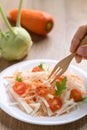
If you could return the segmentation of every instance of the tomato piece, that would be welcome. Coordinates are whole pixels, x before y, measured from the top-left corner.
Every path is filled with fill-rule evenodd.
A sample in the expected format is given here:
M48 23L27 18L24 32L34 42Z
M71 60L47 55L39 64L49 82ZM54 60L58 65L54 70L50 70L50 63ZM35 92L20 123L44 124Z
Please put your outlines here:
M76 89L72 89L70 94L70 98L73 98L75 102L77 102L82 98L82 94L81 91L80 91Z
M35 66L32 70L32 72L36 72L43 71L43 68L38 67L40 66Z
M58 97L57 96L52 99L50 98L47 100L51 110L54 111L61 109L62 105L62 100Z
M25 92L27 88L26 84L23 82L15 82L14 86L13 87L14 90L17 94L22 95L24 92L25 94Z
M40 96L42 97L46 97L49 91L49 90L45 85L41 85L37 87L36 88L36 93Z
M58 79L58 81L62 82L61 81L66 77L65 75L61 75Z

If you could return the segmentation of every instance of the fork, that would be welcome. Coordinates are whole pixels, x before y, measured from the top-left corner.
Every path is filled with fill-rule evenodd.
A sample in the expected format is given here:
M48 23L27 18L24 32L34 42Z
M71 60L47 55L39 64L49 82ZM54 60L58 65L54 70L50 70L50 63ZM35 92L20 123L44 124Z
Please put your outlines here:
M55 65L53 69L48 78L48 79L51 85L52 84L59 78L57 77L59 77L67 70L73 58L75 57L76 53L76 51L75 52L75 53L71 53L71 54L64 58ZM79 46L87 44L87 37L86 35L82 41L81 41ZM77 50L76 48L77 51L78 47L77 46Z

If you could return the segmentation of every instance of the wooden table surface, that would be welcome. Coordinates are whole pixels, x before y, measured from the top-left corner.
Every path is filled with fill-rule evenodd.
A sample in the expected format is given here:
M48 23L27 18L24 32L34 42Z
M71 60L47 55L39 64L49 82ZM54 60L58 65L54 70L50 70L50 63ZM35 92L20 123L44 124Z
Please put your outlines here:
M43 0L24 0L23 6L24 8L40 10L45 11L51 14L54 18L55 24L53 30L49 33L47 37L44 37L38 36L32 33L30 33L33 41L33 45L27 57L26 58L22 60L41 59L54 59L59 60L65 56L69 53L69 49L71 40L75 32L80 25L87 24L87 0ZM19 121L11 117L1 110L0 111L0 130L25 130L23 129L30 130L58 130L87 130L87 116L75 122L69 124L57 126L43 126L30 124ZM0 3L3 7L6 13L7 14L10 9L15 8L19 5L18 4L19 0L13 0L15 1L9 0L0 0ZM9 62L4 59L0 56L0 71L4 70L4 69L13 64L17 62ZM87 61L82 61L82 63L80 64L76 64L75 60L73 60L72 64L76 65L76 66L81 68L87 72ZM3 20L2 19L1 15L0 17L0 27L2 30L6 30L6 27Z

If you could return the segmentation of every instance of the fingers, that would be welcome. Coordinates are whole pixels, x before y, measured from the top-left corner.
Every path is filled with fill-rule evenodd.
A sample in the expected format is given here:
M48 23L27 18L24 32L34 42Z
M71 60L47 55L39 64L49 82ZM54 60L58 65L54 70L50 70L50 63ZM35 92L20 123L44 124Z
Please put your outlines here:
M86 45L79 47L77 50L77 54L83 57L87 57L87 45Z
M72 53L75 52L80 42L80 40L78 39L73 38L71 42L71 45L70 50Z
M76 55L75 58L77 63L79 63L83 60L81 59L87 59L87 45L83 45L79 47L80 44L82 39L87 35L87 25L82 25L84 26L79 27L73 38L71 42L71 45L70 50L72 53L76 51ZM77 48L78 48L78 49L77 50Z
M70 50L72 53L75 52L79 45L81 41L85 36L87 33L87 25L84 25L80 27L79 28L75 34L71 42L71 45Z
M77 51L77 53L75 57L77 63L79 63L83 60L81 59L87 59L87 45L85 45L80 47L79 47Z
M79 63L82 61L82 57L78 55L76 55L75 58L76 62Z

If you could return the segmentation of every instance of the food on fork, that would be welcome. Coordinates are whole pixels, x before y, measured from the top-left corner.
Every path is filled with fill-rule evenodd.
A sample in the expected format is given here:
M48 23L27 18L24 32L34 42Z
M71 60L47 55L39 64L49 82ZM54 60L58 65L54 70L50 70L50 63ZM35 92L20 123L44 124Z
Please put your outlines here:
M58 78L55 82L55 84L50 84L48 78L52 69L52 66L50 65L41 64L36 66L28 70L14 72L13 75L8 76L4 77L8 81L7 90L9 94L9 96L14 100L12 100L10 105L17 105L24 111L28 114L32 115L33 116L59 116L63 114L66 114L71 111L78 108L81 102L85 101L86 97L86 89L84 85L82 80L76 75L69 72L64 73L63 75Z

